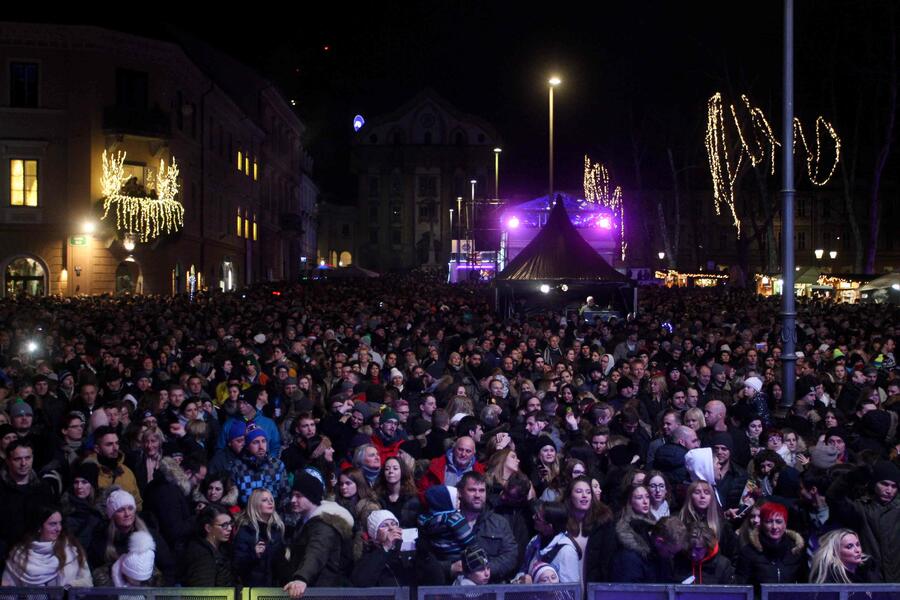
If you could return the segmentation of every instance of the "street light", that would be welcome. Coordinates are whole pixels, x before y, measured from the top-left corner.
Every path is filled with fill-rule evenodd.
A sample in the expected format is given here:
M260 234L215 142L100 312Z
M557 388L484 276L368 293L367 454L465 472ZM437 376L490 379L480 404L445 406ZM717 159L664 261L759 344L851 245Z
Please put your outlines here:
M829 252L829 257L833 260L837 258L838 252L835 250L833 250Z
M453 217L454 209L450 208L449 211L450 215L449 226L449 232L452 240L453 233ZM452 241L451 242L451 259L453 258L452 247Z
M496 147L493 149L495 160L495 192L494 196L495 200L499 200L499 158L502 151L501 147Z
M90 220L86 220L83 224L82 229L84 233L89 234L93 234L96 230L96 223Z
M661 251L658 253L658 257L661 262L665 257L665 252Z
M814 254L817 260L821 260L822 259L824 254L824 250L822 249L816 249L815 251L814 249Z
M457 263L461 262L460 261L461 245L462 229L462 222L463 214L461 208L462 200L463 200L462 196L458 196L457 199L457 257Z
M561 84L561 79L557 76L553 76L548 80L549 88L549 202L552 204L554 197L554 140L553 129L554 123L553 92L555 87Z

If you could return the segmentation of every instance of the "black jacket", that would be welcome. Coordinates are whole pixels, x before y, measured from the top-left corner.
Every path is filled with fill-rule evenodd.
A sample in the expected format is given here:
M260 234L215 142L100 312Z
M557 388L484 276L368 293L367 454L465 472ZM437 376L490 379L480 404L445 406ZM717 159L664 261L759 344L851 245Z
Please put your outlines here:
M672 484L674 486L686 483L690 481L690 477L685 465L685 457L687 453L687 449L679 444L670 443L666 443L657 450L654 461L654 467L663 473Z
M352 571L351 580L354 587L397 587L408 586L414 583L415 577L414 554L410 552L401 552L397 550L386 551L379 545L371 545L356 563Z
M615 526L616 537L619 544L619 549L612 558L609 570L609 579L614 582L633 583L654 583L663 584L676 582L671 561L661 557L651 545L650 533L653 525L652 520L634 519L630 520L620 519Z
M758 530L750 533L749 543L741 548L736 568L736 580L738 584L752 584L807 583L807 565L804 550L805 543L801 535L788 529L777 543L764 542Z
M25 521L26 507L42 504L52 504L55 500L49 486L32 471L28 484L22 485L16 485L9 476L6 468L0 466L0 525L0 566L4 566L7 554L12 547L19 542L25 531Z
M285 582L295 580L304 581L310 587L345 587L350 574L352 537L353 533L353 517L347 510L334 502L326 501L317 508L306 522L294 535L290 542L291 557L288 571L282 578Z
M235 585L234 577L231 567L231 558L227 547L215 548L204 539L196 538L189 542L181 560L182 574L180 578L181 585L188 587L231 587Z
M143 495L144 501L144 510L150 512L155 516L162 535L177 557L181 554L189 539L195 531L195 523L190 501L191 484L185 472L173 458L165 457L161 462L153 479L148 485Z

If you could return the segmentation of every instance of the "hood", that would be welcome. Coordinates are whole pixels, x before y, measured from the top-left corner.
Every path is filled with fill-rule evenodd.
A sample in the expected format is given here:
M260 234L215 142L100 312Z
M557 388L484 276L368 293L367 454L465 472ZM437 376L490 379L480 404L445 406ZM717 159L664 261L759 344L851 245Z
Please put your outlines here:
M644 518L633 518L629 520L621 519L616 523L615 529L617 538L619 542L626 550L630 550L637 553L643 558L648 557L651 552L651 548L649 540L649 533L654 524L652 520Z
M164 476L165 480L169 483L177 486L184 496L189 496L191 492L191 484L189 478L184 471L180 464L173 457L163 457L160 462L158 469L159 473Z
M232 485L225 492L222 498L218 503L219 504L227 507L236 506L238 502L238 491L237 487ZM203 495L198 487L192 492L192 499L194 503L200 503L211 504L211 502Z
M345 541L350 540L353 535L354 519L349 511L335 502L327 500L323 500L322 504L312 513L310 519L317 517L337 530Z
M557 545L569 545L574 548L575 544L567 533L565 531L556 535L544 548L540 549L539 553L541 556L545 556L551 552ZM580 550L576 548L576 552L580 555Z
M604 355L608 358L607 366L604 372L604 376L607 378L615 366L615 357L611 354Z
M803 538L798 532L788 529L785 534L782 540L788 540L792 546L790 552L795 555L799 555L803 550L805 546L805 542ZM748 538L751 545L758 551L763 553L764 551L760 538L759 529L750 532Z
M712 449L708 448L696 448L688 451L685 456L685 466L691 477L692 481L704 481L715 486L715 473Z

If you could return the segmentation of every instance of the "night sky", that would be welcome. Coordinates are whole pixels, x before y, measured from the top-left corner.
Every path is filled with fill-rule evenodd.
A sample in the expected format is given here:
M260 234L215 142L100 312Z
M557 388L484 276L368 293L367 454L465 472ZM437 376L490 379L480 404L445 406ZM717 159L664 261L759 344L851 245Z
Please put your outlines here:
M521 2L405 2L360 4L332 3L299 4L282 16L274 9L212 25L194 20L171 23L260 69L297 103L297 111L309 128L307 143L316 162L315 173L326 199L352 204L353 187L348 171L352 116L358 112L368 118L392 111L429 85L458 108L490 121L502 136L501 181L502 196L534 197L546 191L547 133L547 77L557 72L564 81L556 93L557 188L579 191L581 187L583 154L606 163L616 182L628 188L636 184L635 156L639 155L644 189L672 187L666 149L672 148L678 168L696 173L696 187L709 186L703 142L707 98L718 89L736 100L743 91L765 110L776 130L780 129L782 58L782 1L719 1L713 2L637 1L633 2L562 2L527 8ZM873 161L884 137L891 32L896 36L897 3L890 0L796 0L796 112L806 122L821 113L834 123L846 143L859 142L862 162ZM857 128L853 117L858 102L865 106L863 123ZM112 27L154 29L145 25L109 23Z

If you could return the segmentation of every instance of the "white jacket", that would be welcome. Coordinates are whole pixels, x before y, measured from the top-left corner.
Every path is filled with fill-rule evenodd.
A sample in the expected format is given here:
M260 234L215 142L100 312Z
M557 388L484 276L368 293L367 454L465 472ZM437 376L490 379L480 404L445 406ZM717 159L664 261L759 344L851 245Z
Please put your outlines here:
M543 562L549 562L556 570L559 575L559 579L561 583L580 583L582 579L583 563L579 556L578 550L570 537L565 532L561 532L554 537L547 545L538 552L542 558L549 555L557 545L561 545L552 560Z

